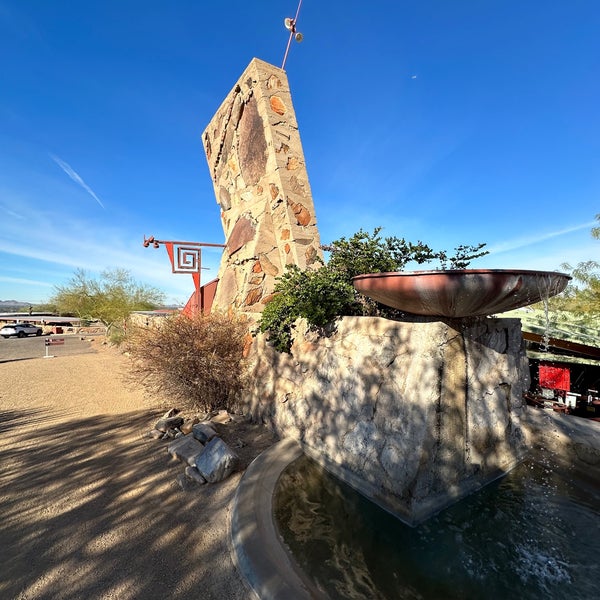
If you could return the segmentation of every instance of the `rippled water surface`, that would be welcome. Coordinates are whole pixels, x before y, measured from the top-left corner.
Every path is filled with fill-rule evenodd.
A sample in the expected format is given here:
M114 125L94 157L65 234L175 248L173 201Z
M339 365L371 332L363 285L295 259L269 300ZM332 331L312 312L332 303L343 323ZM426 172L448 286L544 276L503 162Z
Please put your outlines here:
M281 477L275 499L275 516L282 536L298 562L311 579L332 598L397 599L506 599L600 599L600 491L598 481L588 475L580 478L569 472L559 474L548 460L525 462L503 478L415 528L408 527L325 472L312 460L302 457L287 469Z

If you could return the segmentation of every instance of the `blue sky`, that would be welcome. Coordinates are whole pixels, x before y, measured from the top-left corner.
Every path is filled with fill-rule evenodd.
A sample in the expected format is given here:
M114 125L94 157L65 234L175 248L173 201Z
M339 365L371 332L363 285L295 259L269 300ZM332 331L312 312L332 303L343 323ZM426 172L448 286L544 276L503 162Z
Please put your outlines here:
M286 65L323 243L382 225L384 234L425 241L438 250L485 241L492 254L471 264L481 268L558 269L562 263L598 259L599 244L589 234L600 205L600 3L595 0L436 0L375 2L304 0L297 23L305 41L293 45ZM143 237L221 243L224 236L201 141L201 133L253 56L280 66L288 37L282 19L295 14L298 0L161 1L149 0L0 0L0 298L42 303L80 267L94 275L106 268L128 268L137 280L165 290L167 302L185 302L192 290L191 277L171 274L166 251L142 248ZM215 278L221 254L205 250L203 281Z

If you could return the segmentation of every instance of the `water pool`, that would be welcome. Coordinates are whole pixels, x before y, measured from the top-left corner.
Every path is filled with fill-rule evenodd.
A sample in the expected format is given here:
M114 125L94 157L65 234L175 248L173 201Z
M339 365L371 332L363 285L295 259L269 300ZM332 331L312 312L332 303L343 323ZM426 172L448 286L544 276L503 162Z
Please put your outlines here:
M418 527L408 527L323 470L317 463L303 456L287 468L279 479L274 500L275 519L281 536L304 573L332 599L503 599L513 597L521 599L588 599L600 597L600 483L593 474L559 470L548 455L542 455L525 461L503 478L440 513Z

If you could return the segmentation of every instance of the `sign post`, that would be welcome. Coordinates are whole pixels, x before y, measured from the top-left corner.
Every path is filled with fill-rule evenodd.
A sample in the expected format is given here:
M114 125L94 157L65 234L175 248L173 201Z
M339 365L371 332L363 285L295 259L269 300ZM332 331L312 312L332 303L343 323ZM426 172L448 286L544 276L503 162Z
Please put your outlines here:
M42 358L53 358L56 356L52 355L49 355L49 347L51 346L60 345L64 345L64 338L46 338L45 341L45 356Z

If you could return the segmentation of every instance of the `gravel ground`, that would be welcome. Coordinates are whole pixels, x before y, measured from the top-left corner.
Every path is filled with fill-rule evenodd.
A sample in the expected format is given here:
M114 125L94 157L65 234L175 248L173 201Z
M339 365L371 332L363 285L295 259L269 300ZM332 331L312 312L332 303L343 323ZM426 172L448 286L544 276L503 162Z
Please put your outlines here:
M0 593L1 599L180 599L194 597L224 600L246 599L252 597L234 567L230 553L228 535L230 505L242 473L237 473L221 484L200 486L184 493L175 481L184 466L168 457L166 442L151 440L144 435L164 410L148 400L141 389L122 383L128 359L116 351L96 344L97 352L49 359L38 358L0 363ZM245 464L273 441L263 430L249 424L221 426L226 438L241 441Z
M148 399L141 389L124 383L128 358L96 341L81 354L42 358L0 360L0 596L1 600L174 599L242 600L252 597L233 565L229 547L229 512L242 473L237 473L221 484L200 486L184 493L175 481L184 468L166 453L166 442L152 440L144 436L165 409L160 399ZM547 414L530 414L531 436L542 436L553 450L563 452L572 448L592 471L598 474L600 451L599 424ZM265 430L249 423L217 425L220 435L239 452L243 467L274 441Z

